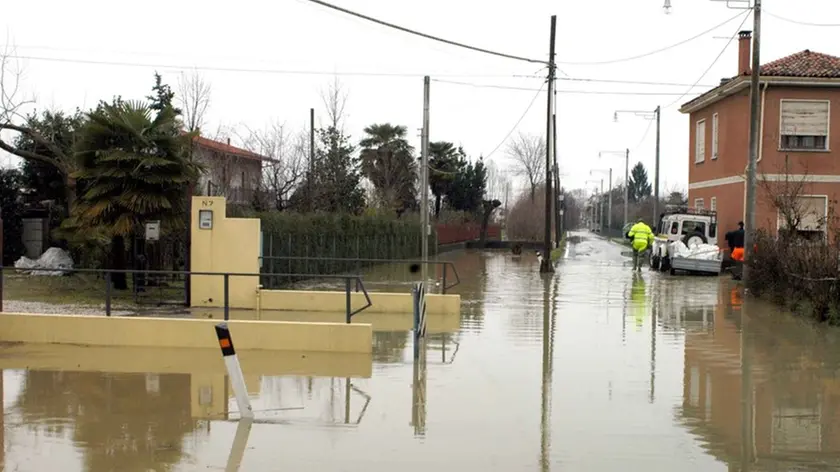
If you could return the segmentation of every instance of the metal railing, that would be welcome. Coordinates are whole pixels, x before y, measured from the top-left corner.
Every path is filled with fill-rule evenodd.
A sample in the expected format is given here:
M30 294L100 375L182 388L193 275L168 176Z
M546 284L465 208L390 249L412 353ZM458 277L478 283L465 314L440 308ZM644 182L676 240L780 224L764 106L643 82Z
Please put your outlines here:
M301 277L344 280L345 284L345 305L346 323L351 323L352 317L373 305L370 297L363 283L361 276L344 274L339 275L329 274L325 275L269 273L270 274L252 273L218 272L145 270L79 269L30 268L11 268L0 265L0 313L3 309L4 289L4 269L22 274L33 272L61 272L67 274L93 274L102 275L105 285L105 308L106 316L111 316L112 307L113 289L112 274L171 276L217 276L223 278L223 301L224 319L229 321L230 311L230 277L261 277L266 276L289 277ZM364 306L354 310L352 306L353 282L355 282L355 291L363 294L366 302Z
M285 260L286 261L301 261L355 263L357 272L363 267L369 267L375 264L397 264L418 265L423 264L440 267L441 271L441 293L446 294L448 290L460 284L460 278L454 263L450 261L429 261L415 260L393 259L359 258L306 257L304 256L263 256L259 259L270 262L269 268L273 269L275 261ZM454 283L448 285L448 275L450 270L455 279ZM274 274L262 274L265 276L271 276ZM316 273L311 277L320 277ZM300 277L304 275L296 275Z

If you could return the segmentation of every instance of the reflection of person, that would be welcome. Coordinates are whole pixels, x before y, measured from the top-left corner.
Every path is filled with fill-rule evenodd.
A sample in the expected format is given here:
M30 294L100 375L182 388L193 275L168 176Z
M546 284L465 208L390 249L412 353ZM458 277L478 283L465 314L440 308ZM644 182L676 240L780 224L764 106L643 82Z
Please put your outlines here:
M633 225L627 235L628 238L632 240L633 256L633 271L640 271L643 258L641 256L646 252L648 248L653 242L655 238L651 229L648 225L644 223L643 219L639 218L636 224Z
M644 280L641 274L634 274L631 289L631 298L633 314L637 329L642 327L647 310L646 289Z
M725 238L729 246L732 259L741 262L744 260L744 241L745 237L744 232L744 222L738 222L739 229L726 233Z

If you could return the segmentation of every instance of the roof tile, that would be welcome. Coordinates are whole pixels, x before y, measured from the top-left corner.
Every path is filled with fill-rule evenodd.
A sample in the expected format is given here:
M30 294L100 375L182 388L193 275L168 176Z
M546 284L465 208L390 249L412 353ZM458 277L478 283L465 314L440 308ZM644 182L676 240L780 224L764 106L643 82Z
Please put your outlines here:
M835 56L805 50L768 63L761 66L761 76L789 77L824 78L840 78L840 58Z
M194 137L195 144L199 146L226 154L228 154L244 158L264 161L271 160L270 158L254 153L250 151L233 146L229 144L209 139L201 136Z

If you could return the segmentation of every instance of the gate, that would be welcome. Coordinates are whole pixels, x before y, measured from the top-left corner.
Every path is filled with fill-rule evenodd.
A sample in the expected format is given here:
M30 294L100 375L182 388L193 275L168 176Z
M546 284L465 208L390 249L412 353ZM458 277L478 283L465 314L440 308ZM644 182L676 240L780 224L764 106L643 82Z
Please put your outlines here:
M133 269L141 270L186 271L187 251L187 235L183 234L160 236L159 228L156 235L153 224L151 228L147 225L146 231L135 238L133 242ZM155 306L176 305L183 306L187 304L186 277L182 275L136 274L131 275L135 303L142 305L151 305Z

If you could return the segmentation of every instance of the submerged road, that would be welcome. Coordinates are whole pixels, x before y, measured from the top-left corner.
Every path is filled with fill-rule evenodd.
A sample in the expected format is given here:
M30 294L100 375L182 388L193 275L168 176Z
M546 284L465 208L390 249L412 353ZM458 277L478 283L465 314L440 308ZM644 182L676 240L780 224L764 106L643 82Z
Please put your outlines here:
M577 233L552 277L540 277L536 255L471 251L449 254L461 274L462 315L456 322L431 321L425 371L414 368L409 324L374 318L373 370L369 378L352 378L365 368L346 358L294 363L264 373L242 361L257 418L268 422L244 428L210 415L217 408L237 409L223 376L205 373L131 373L127 357L125 372L79 372L72 352L60 352L67 365L59 370L4 370L5 468L18 471L204 470L255 471L294 470L386 472L399 471L717 471L836 470L840 462L840 338L836 330L808 325L765 304L744 300L725 277L674 277L652 272L632 273L624 247L587 233ZM365 281L395 285L394 274L372 268ZM188 365L190 352L170 352L158 363ZM27 351L25 359L45 359L47 347L42 353ZM296 375L277 376L277 371L293 371ZM321 374L305 370L315 365Z

